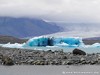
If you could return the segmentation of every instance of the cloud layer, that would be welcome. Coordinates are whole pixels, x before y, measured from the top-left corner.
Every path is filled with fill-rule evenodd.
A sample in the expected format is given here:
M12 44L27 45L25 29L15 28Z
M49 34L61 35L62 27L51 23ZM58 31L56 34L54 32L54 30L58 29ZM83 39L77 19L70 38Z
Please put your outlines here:
M51 21L58 21L73 22L99 22L100 20L100 0L0 0L0 16L7 16L22 17L35 17L40 18Z

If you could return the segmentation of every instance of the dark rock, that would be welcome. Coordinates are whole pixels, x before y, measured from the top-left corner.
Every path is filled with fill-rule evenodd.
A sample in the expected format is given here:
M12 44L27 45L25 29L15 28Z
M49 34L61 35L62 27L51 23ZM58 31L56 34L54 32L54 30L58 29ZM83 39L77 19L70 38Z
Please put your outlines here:
M47 53L52 53L52 50L48 50Z
M71 65L75 63L73 61L69 61L68 60L67 65Z
M7 58L6 56L2 58L3 65L8 65L9 66L14 65L14 63L12 59L8 57Z
M81 50L76 48L76 49L73 50L73 54L78 55L86 55L86 52L85 52Z
M62 59L67 59L67 56L63 56Z

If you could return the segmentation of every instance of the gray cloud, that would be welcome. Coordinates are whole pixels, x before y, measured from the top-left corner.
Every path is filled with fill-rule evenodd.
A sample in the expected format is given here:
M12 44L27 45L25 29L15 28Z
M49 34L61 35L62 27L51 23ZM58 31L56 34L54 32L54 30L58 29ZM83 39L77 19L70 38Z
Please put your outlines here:
M100 0L0 0L0 16L7 16L22 17L33 17L42 18L46 20L55 21L59 21L74 22L99 22L100 20Z

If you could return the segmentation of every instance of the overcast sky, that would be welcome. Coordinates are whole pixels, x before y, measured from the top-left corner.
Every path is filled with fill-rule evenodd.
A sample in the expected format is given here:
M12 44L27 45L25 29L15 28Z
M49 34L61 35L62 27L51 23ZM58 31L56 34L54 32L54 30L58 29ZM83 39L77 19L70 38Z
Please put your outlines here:
M0 16L7 16L22 17L32 17L41 18L45 20L52 21L58 21L73 22L100 22L100 0L0 0Z

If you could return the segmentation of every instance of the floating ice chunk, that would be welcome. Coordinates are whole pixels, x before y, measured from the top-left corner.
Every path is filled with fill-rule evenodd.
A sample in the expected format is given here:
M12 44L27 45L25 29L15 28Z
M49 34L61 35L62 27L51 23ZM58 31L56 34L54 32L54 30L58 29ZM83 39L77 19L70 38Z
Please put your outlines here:
M3 45L4 44L0 44L1 48Z
M91 47L100 47L100 43L95 43L90 46Z
M33 47L36 46L60 46L73 47L73 46L78 47L84 44L82 40L82 38L76 37L67 37L69 38L61 37L57 38L53 37L48 37L40 36L42 37L37 37L30 39L27 41L25 46Z
M21 44L17 43L14 44L8 43L7 44L3 44L0 46L4 47L15 48L22 48L25 43Z

